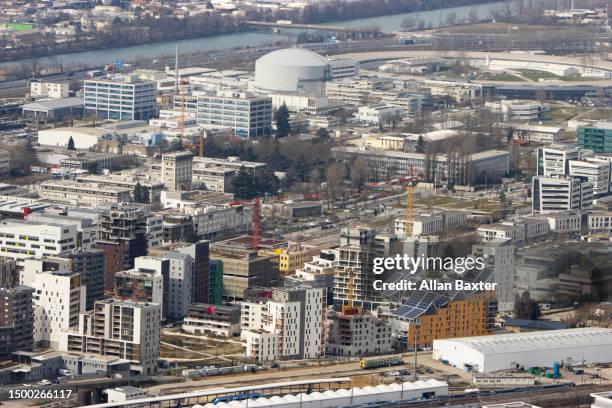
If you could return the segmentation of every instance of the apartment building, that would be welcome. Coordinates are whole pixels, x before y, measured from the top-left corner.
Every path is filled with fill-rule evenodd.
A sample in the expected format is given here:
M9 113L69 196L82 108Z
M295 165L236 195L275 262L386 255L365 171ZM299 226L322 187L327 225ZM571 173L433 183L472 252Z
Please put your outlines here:
M26 259L21 274L22 284L34 288L32 299L34 314L34 344L58 350L62 333L77 325L79 314L85 311L86 289L81 283L80 274L72 272L70 265L53 262L49 262L45 259Z
M141 80L134 76L121 76L117 75L111 78L84 80L84 96L85 110L95 114L98 118L122 121L137 120L147 120L157 115L156 92L156 86L155 81Z
M69 82L46 82L38 80L31 80L30 83L30 94L32 98L44 98L44 97L56 99L69 97Z
M325 353L326 334L325 325L326 288L257 288L248 290L245 295L245 301L241 302L241 337L246 347L246 356L260 362L282 359L302 359L323 357Z
M81 284L86 287L86 308L91 310L94 302L104 297L105 281L105 253L102 249L96 248L77 248L64 254L65 258L71 261L71 271L80 275L81 279Z
M7 257L0 257L0 287L7 288L15 287L19 280L19 278L17 275L17 268L15 260Z
M357 78L355 79L345 78L340 80L330 81L325 84L325 94L331 101L335 101L354 106L359 106L367 104L370 94L374 91L390 90L394 87L392 78Z
M0 315L0 356L4 357L8 357L11 353L22 350L33 350L34 328L34 314L32 301L34 289L28 286L18 285L14 287L6 287L0 286L0 308L3 312Z
M315 251L307 248L299 244L289 242L287 247L268 250L261 250L260 253L265 254L278 255L279 259L279 270L281 277L293 275L297 269L301 267L308 261L312 259L312 256Z
M179 151L181 152L167 153L162 156L162 173L161 181L166 188L171 191L180 191L191 190L192 176L192 168L193 154L189 151Z
M3 178L9 176L10 172L10 154L9 152L4 150L0 150L0 178Z
M137 266L135 269L120 271L115 274L114 279L114 296L123 299L130 299L135 301L153 303L164 306L164 276L152 270L145 270ZM166 317L162 312L162 318Z
M80 205L92 207L96 207L107 204L115 203L128 202L132 202L131 192L129 189L121 187L104 186L94 183L81 183L69 180L46 180L40 184L39 193L42 199L74 205Z
M159 359L160 345L161 305L154 303L150 303L131 301L122 301L115 299L106 299L95 302L93 311L80 314L77 327L63 333L60 347L61 351L88 353L117 357L131 361L131 372L143 375L151 375L156 373Z
M586 210L592 208L593 196L593 183L582 178L562 176L553 177L535 176L532 181L532 207L534 213L543 213L565 211Z
M378 105L366 106L359 106L356 119L361 122L377 126L384 126L393 123L399 123L402 119L404 113L404 109L398 106L382 104L376 104Z
M47 223L25 220L5 220L0 223L0 255L11 258L17 261L17 265L21 266L24 259L32 257L38 258L59 255L65 252L77 248L77 225L64 225Z
M262 175L267 168L267 164L258 162L245 161L236 156L230 156L226 158L200 157L193 157L194 167L203 168L230 170L237 172L243 168L250 174L255 177Z
M539 216L543 217L548 220L550 229L551 232L558 233L576 233L581 231L582 220L582 216L580 212L576 211L566 211L568 212L549 213L543 214Z
M240 306L235 305L225 306L197 303L189 306L188 312L183 321L182 329L188 333L198 335L209 335L230 338L239 335L241 330L240 321Z
M327 354L342 356L361 356L377 354L385 354L393 352L393 345L392 326L375 316L368 314L363 314L349 315L340 313L336 313L330 317L329 326L329 334L328 343L326 349Z
M71 215L36 212L28 214L27 219L31 221L43 223L48 223L60 225L76 225L77 229L77 233L76 248L83 248L90 249L95 243L97 229L93 219L88 216Z
M194 184L211 191L220 192L231 192L233 189L232 182L237 173L243 168L248 172L255 177L260 176L267 167L266 163L261 163L245 161L240 160L238 157L231 156L226 159L220 158L198 157L193 158L192 180Z
M525 242L525 230L524 226L511 223L509 224L497 223L495 224L483 225L477 228L476 232L486 241L494 241L499 239L510 240L517 246L522 246Z
M121 203L102 208L98 218L97 246L105 251L105 274L106 290L113 290L114 274L118 271L133 268L135 257L147 255L147 236L146 232L147 212L143 205Z
M472 255L477 258L483 258L486 268L490 268L493 272L493 281L497 283L495 293L499 312L510 312L514 310L515 296L514 288L516 279L515 264L515 245L511 240L501 239L496 239L474 245L472 249Z

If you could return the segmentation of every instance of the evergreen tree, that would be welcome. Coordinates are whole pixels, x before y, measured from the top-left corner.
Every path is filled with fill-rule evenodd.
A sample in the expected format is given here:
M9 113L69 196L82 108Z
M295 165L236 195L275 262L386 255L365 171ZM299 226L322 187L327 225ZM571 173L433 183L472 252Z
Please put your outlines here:
M424 139L422 135L419 135L417 142L416 148L415 149L417 153L424 153L425 151L425 143Z
M75 143L71 135L70 137L67 144L67 150L71 150L72 151L76 150L75 145Z
M137 203L142 203L143 201L143 188L139 182L138 181L134 188L133 195L134 201Z
M142 203L150 203L150 199L149 190L143 187L142 190Z
M289 112L287 107L284 102L283 105L278 108L274 115L274 119L277 127L276 133L279 138L288 136L291 131L291 128L289 120Z
M255 188L255 182L253 178L247 170L243 166L239 171L232 181L232 185L235 196L239 199L250 199L254 197L256 193Z

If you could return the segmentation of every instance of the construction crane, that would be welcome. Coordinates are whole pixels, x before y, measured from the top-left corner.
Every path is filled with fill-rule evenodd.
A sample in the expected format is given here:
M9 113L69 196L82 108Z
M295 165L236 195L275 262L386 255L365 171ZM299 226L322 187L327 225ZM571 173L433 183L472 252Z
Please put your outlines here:
M354 307L354 279L353 268L347 268L348 278L348 283L347 304L342 305L342 314L346 316L351 315L356 315L360 313L360 309L358 307Z
M413 167L410 165L409 172L410 177L407 186L407 195L406 218L406 227L405 229L406 233L406 237L412 236L413 230L413 215L414 197L414 193L413 189L415 180L414 175Z

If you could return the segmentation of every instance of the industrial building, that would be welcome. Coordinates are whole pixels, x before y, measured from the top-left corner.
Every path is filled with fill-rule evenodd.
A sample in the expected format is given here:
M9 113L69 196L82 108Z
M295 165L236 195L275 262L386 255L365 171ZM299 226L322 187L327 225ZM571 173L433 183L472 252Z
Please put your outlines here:
M577 137L578 145L583 148L592 150L597 153L612 153L612 122L602 121L590 126L581 126L577 128Z
M562 363L567 365L597 363L606 363L612 361L612 329L588 327L584 328L505 334L490 336L469 337L452 339L434 340L433 345L433 358L442 361L461 369L484 373L537 366L552 367L555 362Z
M110 137L110 131L101 128L83 127L58 127L60 128L44 129L38 131L38 143L44 146L67 147L70 139L72 138L76 149L88 149L96 145L101 139Z

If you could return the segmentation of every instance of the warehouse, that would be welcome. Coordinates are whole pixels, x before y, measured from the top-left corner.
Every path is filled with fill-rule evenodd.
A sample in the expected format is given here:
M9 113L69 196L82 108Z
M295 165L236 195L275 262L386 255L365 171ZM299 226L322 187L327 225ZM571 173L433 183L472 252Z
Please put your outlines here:
M433 341L433 358L465 370L486 373L497 371L537 366L552 367L555 362L570 364L606 363L612 361L612 329L588 327L584 328L507 334L491 336L483 336L438 340Z

